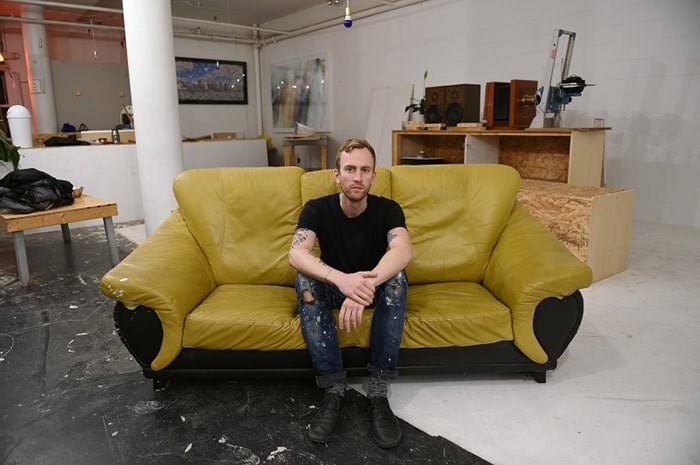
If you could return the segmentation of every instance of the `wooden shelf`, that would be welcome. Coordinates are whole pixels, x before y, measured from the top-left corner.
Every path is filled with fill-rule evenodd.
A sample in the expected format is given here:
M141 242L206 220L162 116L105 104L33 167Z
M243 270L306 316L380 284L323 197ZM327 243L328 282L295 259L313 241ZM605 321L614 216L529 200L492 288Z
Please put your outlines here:
M400 164L403 157L427 156L444 158L446 163L500 163L514 167L524 179L534 179L588 186L600 186L602 181L605 138L605 131L610 128L577 128L509 129L451 128L443 131L408 130L392 132L392 165Z

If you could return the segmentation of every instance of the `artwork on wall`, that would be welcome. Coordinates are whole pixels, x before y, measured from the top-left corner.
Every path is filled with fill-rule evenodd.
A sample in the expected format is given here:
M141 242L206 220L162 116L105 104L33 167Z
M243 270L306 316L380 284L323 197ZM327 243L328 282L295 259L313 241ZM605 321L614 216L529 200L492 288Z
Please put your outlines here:
M330 131L328 100L329 93L328 66L328 61L325 53L314 56L271 65L271 95L273 126L274 130L281 132L293 131L297 123L313 128L317 131L322 132Z
M178 98L179 104L248 104L246 62L176 57L176 67Z

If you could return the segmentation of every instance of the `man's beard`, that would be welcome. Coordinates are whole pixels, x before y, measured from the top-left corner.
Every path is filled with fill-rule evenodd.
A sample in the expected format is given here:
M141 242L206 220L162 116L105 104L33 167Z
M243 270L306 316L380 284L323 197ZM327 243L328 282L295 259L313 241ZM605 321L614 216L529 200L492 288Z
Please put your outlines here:
M352 201L360 201L365 198L368 194L368 189L361 187L362 191L357 191L352 189L353 186L350 186L346 188L341 188L341 190L345 196L347 198Z

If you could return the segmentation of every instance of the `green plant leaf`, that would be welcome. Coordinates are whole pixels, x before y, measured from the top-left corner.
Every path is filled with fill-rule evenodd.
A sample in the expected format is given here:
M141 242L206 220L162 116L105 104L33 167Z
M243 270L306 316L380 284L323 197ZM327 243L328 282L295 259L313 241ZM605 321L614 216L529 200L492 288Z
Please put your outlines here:
M7 136L4 131L0 130L0 160L6 162L11 162L15 171L18 166L20 158L19 147L13 145Z

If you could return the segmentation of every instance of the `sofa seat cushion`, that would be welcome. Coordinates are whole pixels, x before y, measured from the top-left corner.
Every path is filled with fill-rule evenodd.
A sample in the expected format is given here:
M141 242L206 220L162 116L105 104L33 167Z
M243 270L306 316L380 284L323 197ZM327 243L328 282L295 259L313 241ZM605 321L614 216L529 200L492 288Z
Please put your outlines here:
M214 350L284 350L307 349L302 334L295 289L291 287L264 285L220 285L198 306L186 318L183 337L183 347ZM339 340L341 347L369 347L372 309L364 312L362 325L359 329L350 333L339 331ZM334 317L338 319L338 309L334 309Z
M186 317L183 338L183 347L217 350L251 350L285 350L302 349L306 347L300 329L295 289L291 287L268 285L251 285L232 284L219 286Z
M220 285L186 318L183 339L183 347L216 350L293 350L306 348L301 331L294 288L282 286L258 285ZM510 311L478 283L439 283L435 284L410 286L408 293L407 316L402 344L404 348L465 346L512 340ZM364 311L362 326L351 333L339 331L340 346L369 347L372 310ZM337 319L337 308L334 312Z
M493 343L513 339L511 319L511 313L508 307L495 298L489 291L478 283L468 282L447 282L440 283L409 286L407 300L407 314L402 347L409 348L464 346Z

